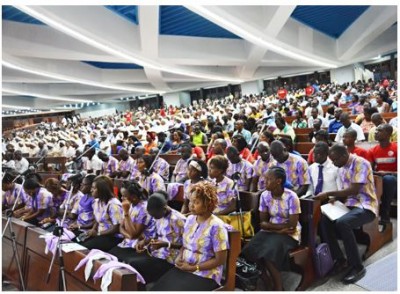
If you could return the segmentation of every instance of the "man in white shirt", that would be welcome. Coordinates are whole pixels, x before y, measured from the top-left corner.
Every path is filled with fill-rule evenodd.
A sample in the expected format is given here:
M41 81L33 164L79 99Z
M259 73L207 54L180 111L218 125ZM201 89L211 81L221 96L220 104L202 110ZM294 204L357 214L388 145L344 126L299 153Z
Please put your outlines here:
M317 142L314 148L314 163L309 166L308 170L311 177L311 184L308 189L307 195L316 195L322 192L339 190L340 179L338 176L338 167L334 166L330 159L328 158L329 148L328 144L325 142Z
M66 141L65 145L66 149L66 151L64 155L65 157L70 158L74 157L76 153L76 149L72 146L71 141Z
M356 124L351 121L348 113L342 113L340 117L340 120L343 125L338 131L336 136L335 138L335 142L340 143L344 142L343 141L343 136L346 131L350 128L356 131L357 133L357 142L364 141L365 141L365 136L360 126Z
M11 152L6 152L4 156L3 157L3 164L2 162L3 167L6 167L11 169L15 169L15 161L13 159L13 153Z
M104 151L106 154L110 155L111 153L111 144L109 140L107 138L107 134L106 136L105 134L101 136L101 140L99 146L100 146L100 150Z
M82 158L83 166L83 170L87 171L87 173L93 173L97 175L99 175L102 169L103 162L99 158L96 154L95 152L95 148L91 148L90 150L86 149L85 151L87 151L83 157Z
M319 119L321 120L321 126L322 128L326 128L328 127L328 123L326 119L318 114L318 109L316 108L312 108L311 111L311 115L308 119L308 126L309 128L313 128L313 121L318 118Z

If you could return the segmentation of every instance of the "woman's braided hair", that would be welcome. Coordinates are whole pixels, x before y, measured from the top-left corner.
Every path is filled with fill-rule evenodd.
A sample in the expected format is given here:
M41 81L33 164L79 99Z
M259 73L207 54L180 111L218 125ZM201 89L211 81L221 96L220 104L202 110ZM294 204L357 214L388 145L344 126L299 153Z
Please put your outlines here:
M191 197L193 197L200 200L204 203L208 210L210 212L215 211L213 210L217 207L218 201L217 190L215 186L213 186L211 182L205 181L201 181L191 186L190 190L190 194L195 192L197 193Z

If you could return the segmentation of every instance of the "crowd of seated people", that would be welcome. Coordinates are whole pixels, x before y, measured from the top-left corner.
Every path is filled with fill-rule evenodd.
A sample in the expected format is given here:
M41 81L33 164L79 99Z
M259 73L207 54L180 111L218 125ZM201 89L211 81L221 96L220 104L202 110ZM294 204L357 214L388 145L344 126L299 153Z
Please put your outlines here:
M392 81L385 86L379 82L361 82L344 84L310 85L305 89L290 89L277 95L253 95L237 98L232 96L221 99L198 101L187 107L170 107L159 110L138 109L115 115L64 123L56 128L42 125L34 132L19 131L3 139L3 210L11 208L20 194L13 216L51 231L67 209L65 226L75 234L75 240L90 249L100 249L135 267L151 285L150 290L176 291L181 290L213 290L221 285L229 248L228 233L230 229L218 216L239 211L237 196L241 190L256 193L259 198L260 230L243 249L241 255L261 267L263 279L274 290L283 290L281 271L289 270L289 251L299 245L301 230L299 219L301 197L327 202L342 201L351 211L334 222L323 215L320 223L321 241L328 243L334 262L333 274L346 270L342 282L353 283L366 275L353 230L377 218L383 226L390 223L391 204L397 196L397 114L391 116L390 110L397 109L396 82ZM30 172L27 158L38 158L56 156L66 157L69 171L54 175L44 181ZM173 197L167 188L172 184L183 187L182 209L178 211L168 205ZM384 185L380 204L376 195L373 175L381 175ZM13 180L28 170L23 185ZM297 149L302 144L308 144L308 151L299 153ZM338 247L338 237L344 241L344 252ZM363 141L372 144L367 148L357 146ZM71 190L71 201L66 204Z

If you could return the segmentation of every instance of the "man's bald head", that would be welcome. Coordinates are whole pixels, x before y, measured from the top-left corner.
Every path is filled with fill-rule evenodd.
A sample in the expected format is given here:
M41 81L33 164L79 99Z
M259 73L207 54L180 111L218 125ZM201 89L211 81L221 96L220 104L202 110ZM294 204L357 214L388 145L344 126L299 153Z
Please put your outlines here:
M383 123L383 119L380 113L374 113L373 115L372 113L371 120L374 124L376 126L378 126L382 124Z
M284 163L282 162L286 161L288 154L287 150L284 144L280 141L274 141L271 143L270 150L270 151L272 155L279 163Z
M347 112L340 114L340 121L347 129L351 124L351 122L349 114Z

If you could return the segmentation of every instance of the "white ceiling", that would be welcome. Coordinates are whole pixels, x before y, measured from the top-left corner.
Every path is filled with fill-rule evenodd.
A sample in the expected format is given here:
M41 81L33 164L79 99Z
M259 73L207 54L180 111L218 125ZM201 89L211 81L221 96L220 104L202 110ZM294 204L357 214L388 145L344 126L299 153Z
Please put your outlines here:
M192 11L240 37L242 39L211 38L163 35L159 35L159 6L140 6L138 10L139 25L130 22L102 6L18 6L17 8L43 22L47 26L4 20L2 24L3 76L2 92L3 104L48 109L70 103L94 101L113 101L121 97L168 93L224 84L235 84L248 81L327 69L369 60L379 55L397 51L397 6L371 6L336 40L290 17L297 6L186 6ZM144 67L139 69L102 69L80 62L84 60L121 63L134 63Z

